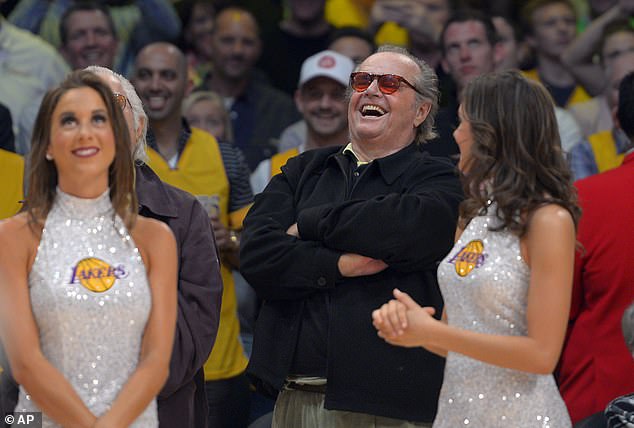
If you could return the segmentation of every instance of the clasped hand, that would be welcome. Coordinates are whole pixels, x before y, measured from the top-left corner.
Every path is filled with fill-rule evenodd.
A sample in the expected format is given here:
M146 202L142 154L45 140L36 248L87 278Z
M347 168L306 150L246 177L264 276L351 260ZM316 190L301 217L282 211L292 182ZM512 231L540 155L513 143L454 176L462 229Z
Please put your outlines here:
M432 317L436 310L432 307L422 307L417 303L406 293L402 292L395 288L393 292L395 298L384 304L379 308L373 311L372 316L373 325L378 330L378 336L393 345L405 347L431 346L433 337L433 329L438 321Z

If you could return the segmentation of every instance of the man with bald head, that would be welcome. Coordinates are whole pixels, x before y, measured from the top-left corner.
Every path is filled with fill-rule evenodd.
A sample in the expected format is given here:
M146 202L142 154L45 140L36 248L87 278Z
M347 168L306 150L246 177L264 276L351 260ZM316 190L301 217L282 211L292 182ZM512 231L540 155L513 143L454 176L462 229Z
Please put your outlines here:
M276 151L276 143L272 140L279 136L286 127L300 119L292 99L284 93L265 83L262 76L257 76L255 65L261 53L261 43L258 26L252 14L245 9L229 7L217 14L213 29L211 51L214 70L206 77L203 87L218 93L224 98L226 107L230 110L234 134L234 142L244 153L249 165L252 170L264 159L270 158Z
M436 266L452 245L462 192L451 162L428 156L420 146L433 136L434 115L438 107L437 77L430 67L402 49L385 47L362 62L351 76L348 121L350 141L346 146L312 150L290 159L256 200L246 219L241 252L242 272L263 302L256 324L252 354L248 370L261 390L277 397L273 420L273 427L311 427L352 426L397 427L430 426L434 418L445 360L422 349L397 349L382 342L371 325L371 311L390 298L395 287L415 294L417 300L441 313L442 300L436 280Z
M204 367L207 394L209 406L209 426L217 427L230 426L241 426L240 419L248 417L249 384L244 373L247 363L239 337L239 328L235 290L231 269L239 267L239 233L244 218L253 198L249 183L249 171L239 150L229 143L219 143L211 134L190 126L181 114L182 100L189 91L186 60L182 52L175 46L162 42L149 45L140 51L136 59L133 83L142 101L149 119L148 142L148 164L162 180L197 197L206 209L213 228L221 260L221 275L224 283L218 335L211 354Z

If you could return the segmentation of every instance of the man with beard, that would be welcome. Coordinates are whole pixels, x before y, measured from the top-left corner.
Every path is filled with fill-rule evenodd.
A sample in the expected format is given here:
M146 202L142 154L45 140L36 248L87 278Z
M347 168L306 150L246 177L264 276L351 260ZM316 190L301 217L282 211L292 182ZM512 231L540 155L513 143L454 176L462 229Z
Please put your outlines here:
M270 157L278 150L273 142L289 124L301 119L290 97L282 92L263 82L263 78L255 73L254 67L260 55L261 45L258 26L252 14L244 9L230 7L219 12L214 23L211 50L214 67L213 72L206 77L203 87L218 93L224 98L227 107L231 113L234 132L234 144L244 152L249 166L253 171L259 162Z
M214 232L221 259L221 273L224 285L218 334L211 354L204 366L207 398L209 405L209 427L237 427L245 425L249 412L249 384L244 372L247 364L247 359L239 339L239 324L236 312L236 298L234 284L230 269L239 267L238 251L240 246L239 233L244 218L252 200L252 194L249 184L249 172L239 150L229 143L218 143L212 135L199 129L190 127L181 114L181 105L184 97L189 90L186 58L175 45L161 42L146 46L139 53L136 60L133 83L144 105L149 118L148 145L149 165L162 180L196 196L207 210Z
M345 94L350 74L354 69L354 62L347 57L332 51L326 50L310 57L304 61L301 69L298 88L295 93L295 100L298 110L302 113L306 127L306 140L299 146L274 155L271 159L263 160L251 176L251 185L255 194L263 191L272 176L279 173L281 168L287 160L307 150L323 147L344 145L348 140L347 117L347 102Z

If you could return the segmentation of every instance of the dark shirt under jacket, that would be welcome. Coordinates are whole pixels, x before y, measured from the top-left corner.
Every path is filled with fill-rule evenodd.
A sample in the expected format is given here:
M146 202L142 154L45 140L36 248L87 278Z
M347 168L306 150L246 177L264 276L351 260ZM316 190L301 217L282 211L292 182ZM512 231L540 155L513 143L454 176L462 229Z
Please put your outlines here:
M327 366L325 372L328 381L325 402L326 409L353 411L413 421L431 422L435 414L445 360L420 348L412 349L391 346L378 337L371 321L371 312L390 299L395 286L407 292L422 305L435 307L440 315L442 301L436 278L437 264L451 248L462 194L452 163L428 155L413 144L392 155L373 161L358 178L356 184L350 185L350 156L343 154L339 147L308 151L290 160L272 180L265 191L259 195L245 220L241 249L241 271L264 301L256 325L253 351L248 370L261 390L274 394L281 388L295 361L302 319L309 310L307 304L318 305L328 296ZM357 253L385 261L390 267L376 275L354 278L342 278L337 267L338 258L345 252ZM301 239L288 235L285 230L297 221Z
M167 224L175 235L178 251L178 311L174 345L170 363L169 377L157 399L160 427L207 427L207 407L204 389L204 376L202 368L211 351L218 328L222 290L219 261L212 228L206 212L197 200L188 193L162 182L147 165L136 166L136 186L141 215L159 220Z

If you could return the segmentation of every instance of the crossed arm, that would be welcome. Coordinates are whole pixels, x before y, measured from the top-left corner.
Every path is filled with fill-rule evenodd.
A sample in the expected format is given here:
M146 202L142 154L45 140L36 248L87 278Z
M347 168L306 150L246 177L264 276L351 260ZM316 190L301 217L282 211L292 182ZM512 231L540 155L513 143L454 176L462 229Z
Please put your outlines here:
M407 189L366 199L357 199L299 208L292 181L285 173L273 177L265 192L257 196L255 203L245 221L241 251L242 269L245 276L263 298L274 299L298 298L333 286L340 276L366 275L381 267L379 260L393 268L411 271L427 268L446 252L455 226L458 204L462 197L459 184L449 169L430 172L427 178L411 178L414 185Z

